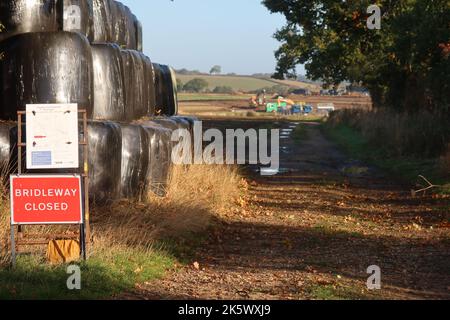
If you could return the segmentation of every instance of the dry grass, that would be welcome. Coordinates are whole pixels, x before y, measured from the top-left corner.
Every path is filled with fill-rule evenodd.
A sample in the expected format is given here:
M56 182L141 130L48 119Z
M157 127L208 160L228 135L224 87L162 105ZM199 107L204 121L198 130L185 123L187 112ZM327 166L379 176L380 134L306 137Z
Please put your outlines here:
M91 223L93 238L90 255L105 261L111 261L116 253L132 250L144 253L152 252L155 242L163 238L183 238L209 228L213 217L221 214L225 208L235 203L240 194L240 177L235 167L225 166L192 165L192 166L174 166L166 196L162 198L150 195L147 201L141 203L124 200L118 202L111 206L93 208L91 215ZM2 245L0 256L0 266L9 261L8 245L4 246L9 242L9 205L8 196L3 184L0 184L0 237ZM51 231L55 231L54 227L33 227L35 232L47 233Z
M9 225L9 207L8 194L4 178L6 175L7 169L7 165L3 163L0 163L0 266L4 264L8 259L9 261L8 249L7 245L9 237L10 230Z
M167 195L161 198L151 195L145 203L139 203L127 201L122 201L108 208L95 208L92 214L94 241L92 254L100 252L105 255L111 246L128 246L137 247L151 251L156 241L162 238L184 238L204 230L210 226L212 218L221 214L225 207L235 203L240 194L239 184L240 178L236 168L224 166L190 165L192 166L177 166L173 168Z
M229 209L240 196L239 177L235 168L220 166L205 166L174 167L166 196L162 198L151 196L144 202L120 201L109 207L95 208L91 211L92 241L88 252L89 260L79 263L83 277L83 290L68 291L63 285L67 280L66 265L50 265L45 261L44 248L40 247L21 248L36 254L23 254L18 257L16 268L12 270L8 268L10 263L9 232L9 214L8 197L4 185L0 187L0 299L96 299L108 297L134 290L136 284L151 281L163 276L168 269L173 269L179 262L183 263L186 256L203 237L201 231L211 226L214 217L223 213L227 204ZM26 226L26 233L45 234L52 232L63 233L68 227L50 226Z

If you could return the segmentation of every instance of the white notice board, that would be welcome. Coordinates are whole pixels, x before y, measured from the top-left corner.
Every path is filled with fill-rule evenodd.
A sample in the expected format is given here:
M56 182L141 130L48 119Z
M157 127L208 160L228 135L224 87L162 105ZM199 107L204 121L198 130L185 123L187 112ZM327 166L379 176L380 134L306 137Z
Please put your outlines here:
M26 107L26 155L27 169L52 169L75 168L79 167L78 105L76 104L28 104Z

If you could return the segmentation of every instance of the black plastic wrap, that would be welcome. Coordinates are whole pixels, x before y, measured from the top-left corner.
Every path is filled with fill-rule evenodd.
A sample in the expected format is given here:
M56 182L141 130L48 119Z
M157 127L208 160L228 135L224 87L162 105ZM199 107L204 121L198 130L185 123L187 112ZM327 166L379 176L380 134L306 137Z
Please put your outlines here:
M176 74L173 68L169 66L164 66L168 75L171 78L168 80L169 94L169 105L168 116L174 116L178 114L178 102L177 85Z
M62 28L64 31L77 32L82 34L87 37L90 41L94 40L93 10L93 0L60 0L63 6L62 10L63 10Z
M183 117L174 116L169 118L170 120L175 122L177 123L179 128L186 129L190 131L192 129L193 125L192 126L190 121L189 123L189 120Z
M169 176L171 165L171 155L172 151L171 134L171 130L169 129L163 128L150 121L142 123L142 126L145 130L149 139L149 151L150 161L147 173L146 183L149 190L159 196L164 196L166 192Z
M181 119L188 122L190 127L190 131L192 131L194 126L194 123L200 120L196 117L188 116L172 116L170 119L177 121L177 119Z
M146 88L147 93L148 91L147 98L147 115L151 116L155 115L157 94L155 90L155 73L153 65L149 57L148 57L142 53L140 53L144 65Z
M154 63L155 77L155 89L157 96L157 114L161 115L172 116L178 114L177 88L176 84L176 80L174 71L168 66Z
M136 33L136 50L140 51L141 53L143 50L143 31L141 22L134 16L135 20L134 21Z
M111 15L111 20L112 24L110 37L109 40L117 44L122 48L129 49L137 49L136 38L136 29L134 21L135 19L129 8L120 2L116 1L110 1Z
M158 125L173 131L174 130L178 129L181 127L176 121L171 119L171 118L160 117L156 117L151 120L152 122L158 124Z
M17 144L17 140L14 141L12 134L12 129L18 125L10 122L0 122L0 176L4 169L12 169L13 163L12 157L13 151Z
M108 120L123 121L125 118L125 91L121 51L117 45L113 44L93 44L92 50L94 77L93 81L94 85L94 91L93 95L94 99L93 118L97 120Z
M125 112L126 120L133 120L138 119L148 114L148 97L150 93L148 88L149 88L148 80L145 74L146 70L145 65L140 52L132 50L122 50L121 52L124 75L125 97L125 105L126 109Z
M112 0L93 0L93 17L94 43L103 43L112 42L111 36L113 23L112 19L113 17L111 9Z
M164 108L163 106L167 104L167 99L165 99L163 70L162 69L160 64L154 63L153 64L155 82L154 83L156 99L155 98L156 107L155 111L157 114L161 114L163 112Z
M86 109L90 118L93 104L92 98L93 86L92 59L91 48L86 38L76 33L66 32L55 32L49 33L43 32L41 33L27 33L12 37L0 43L0 52L3 52L3 57L0 61L0 119L10 120L17 120L17 111L25 109L26 104L36 103L77 103L80 109Z
M120 126L112 122L103 122L91 121L88 123L89 177L89 182L90 198L94 203L103 204L119 198L120 194L122 148L122 135Z
M12 36L23 33L38 32L51 32L58 31L60 27L58 19L58 13L57 1L53 0L0 0L0 21L4 28L3 32L0 32L0 41Z
M146 190L147 176L148 168L150 164L150 158L149 154L150 150L149 141L149 136L143 127L139 125L121 125L122 141L122 148L120 193L121 197L130 199L133 198L139 198L144 194Z

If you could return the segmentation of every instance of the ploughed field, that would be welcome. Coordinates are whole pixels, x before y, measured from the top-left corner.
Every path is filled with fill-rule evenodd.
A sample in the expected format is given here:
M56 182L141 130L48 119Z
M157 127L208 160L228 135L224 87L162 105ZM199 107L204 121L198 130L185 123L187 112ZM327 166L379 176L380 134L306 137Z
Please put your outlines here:
M256 109L249 106L249 96L244 94L240 100L239 95L231 96L233 98L226 100L224 96L217 99L213 94L208 101L208 96L204 95L197 98L193 97L179 102L179 110L181 114L203 115L207 114L211 116L217 112L256 111L262 111L263 108ZM333 103L337 110L345 108L371 109L371 101L370 97L364 96L297 96L295 95L288 97L296 102L303 102L314 105L312 106L316 108L318 103Z

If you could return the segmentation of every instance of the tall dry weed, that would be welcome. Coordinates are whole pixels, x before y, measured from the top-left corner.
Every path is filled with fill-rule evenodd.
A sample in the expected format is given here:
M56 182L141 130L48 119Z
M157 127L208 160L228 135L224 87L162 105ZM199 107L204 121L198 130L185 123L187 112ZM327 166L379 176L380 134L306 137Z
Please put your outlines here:
M173 167L166 196L162 197L151 196L144 202L121 201L107 208L95 208L92 214L94 241L93 251L104 253L111 247L118 246L128 246L139 247L151 250L155 242L162 238L180 238L203 231L210 226L212 219L234 204L240 195L240 177L236 168L228 166L191 165Z
M106 259L113 258L115 252L129 248L151 251L156 241L162 238L172 238L185 237L191 234L203 231L211 225L211 220L235 202L240 197L240 177L235 167L226 166L191 165L193 166L177 166L173 167L167 191L167 195L163 197L149 196L145 202L123 200L108 207L97 207L92 209L91 216L91 223L93 238L90 253ZM0 266L9 261L9 206L8 195L5 184L0 184L0 239L1 243ZM53 232L58 228L60 233L64 227L40 227L36 226L29 230L39 234Z
M424 111L415 114L399 113L387 110L366 111L362 110L350 110L346 109L332 113L328 121L328 125L333 126L345 125L350 127L362 133L362 134L373 148L377 148L389 155L398 156L413 156L421 158L440 157L445 151L450 138L450 127L446 118L441 115L434 114Z
M6 183L7 169L8 167L6 163L0 163L0 266L7 262L9 258L8 249L9 236L10 232L9 213L9 205L7 187Z

